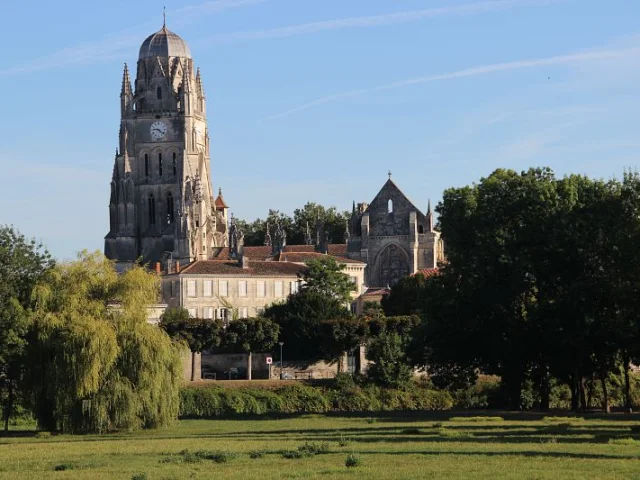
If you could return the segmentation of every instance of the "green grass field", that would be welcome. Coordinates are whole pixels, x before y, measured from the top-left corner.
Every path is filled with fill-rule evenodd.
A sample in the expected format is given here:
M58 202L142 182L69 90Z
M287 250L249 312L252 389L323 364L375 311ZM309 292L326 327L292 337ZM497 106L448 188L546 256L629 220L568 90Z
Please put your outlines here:
M602 478L611 479L640 478L640 416L612 415L608 417L547 417L525 414L512 414L470 417L454 413L427 413L404 417L397 415L367 417L312 415L281 419L183 420L171 429L123 434L73 436L37 434L26 431L15 431L9 436L0 437L0 478L147 479L220 478L229 479L334 478L538 478L569 479ZM350 467L344 466L348 455L360 465Z

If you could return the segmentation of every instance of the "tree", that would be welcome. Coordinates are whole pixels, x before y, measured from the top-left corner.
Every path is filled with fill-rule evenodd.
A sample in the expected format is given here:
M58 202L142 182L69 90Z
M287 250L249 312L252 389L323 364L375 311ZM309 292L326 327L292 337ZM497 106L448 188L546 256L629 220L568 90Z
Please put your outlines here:
M267 318L244 318L230 322L224 333L224 345L233 351L247 353L248 355L248 379L251 380L252 374L252 352L265 352L271 350L278 340L280 329L279 325Z
M34 240L28 240L11 226L0 226L0 400L4 429L8 431L9 421L21 399L21 393L25 361L26 338L30 323L30 307L32 291L35 284L54 263L52 258L43 246Z
M343 318L321 321L319 332L319 340L320 348L325 359L331 362L337 361L338 367L338 373L342 373L344 369L343 360L344 353L351 352L363 344L368 334L368 328L367 323L363 318L347 317Z
M280 341L285 343L289 358L295 359L312 360L322 358L322 352L318 343L320 325L322 321L349 317L350 313L338 299L315 291L306 290L290 295L285 303L271 305L265 311L263 316L270 319L280 326Z
M160 327L166 331L173 340L180 341L187 344L192 354L192 366L191 370L192 374L191 381L196 379L195 375L196 355L204 350L216 347L220 345L224 328L221 320L216 320L196 318L191 318L188 311L183 308L180 307L167 309L163 314L160 323Z
M181 377L180 348L163 330L147 323L147 306L157 301L159 283L157 276L140 267L134 267L122 275L117 274L113 264L101 254L82 252L77 261L60 264L49 270L34 289L34 320L30 333L29 352L29 379L34 401L34 412L40 428L70 432L99 432L122 429L152 428L171 424L177 417Z
M425 306L425 298L423 294L427 278L421 272L411 276L402 278L394 285L389 294L384 296L380 302L384 311L385 315L390 316L415 315L423 311Z
M342 272L346 265L338 263L334 257L327 256L325 257L311 259L306 262L307 268L301 275L303 282L301 289L303 291L315 292L335 298L344 303L349 303L351 299L351 292L354 291L355 287L349 276Z
M367 347L367 359L373 362L368 368L367 375L374 382L384 387L395 388L405 387L412 377L412 371L405 356L405 342L401 336L393 332L388 333L386 332L372 339L371 339Z

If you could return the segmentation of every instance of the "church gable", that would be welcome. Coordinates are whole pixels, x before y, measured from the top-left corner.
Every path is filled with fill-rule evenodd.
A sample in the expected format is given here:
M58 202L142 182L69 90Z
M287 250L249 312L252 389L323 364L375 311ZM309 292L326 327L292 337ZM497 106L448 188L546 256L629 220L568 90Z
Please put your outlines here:
M416 211L419 229L421 225L423 231L427 230L427 220L425 216L404 194L390 178L382 188L371 203L367 211L369 213L370 235L375 236L409 235L410 223L409 217L411 212Z

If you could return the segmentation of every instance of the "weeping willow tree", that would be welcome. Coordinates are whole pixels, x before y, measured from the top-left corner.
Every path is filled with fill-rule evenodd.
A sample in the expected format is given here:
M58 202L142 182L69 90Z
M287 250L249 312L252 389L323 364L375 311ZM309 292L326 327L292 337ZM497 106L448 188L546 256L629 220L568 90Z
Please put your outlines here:
M146 322L146 307L156 301L158 293L158 277L140 267L135 267L122 275L117 274L113 264L101 254L82 252L77 261L61 264L50 270L34 290L34 317L30 341L30 381L35 413L40 428L70 432L98 432L160 427L169 424L177 418L181 375L179 346L171 341L166 332Z

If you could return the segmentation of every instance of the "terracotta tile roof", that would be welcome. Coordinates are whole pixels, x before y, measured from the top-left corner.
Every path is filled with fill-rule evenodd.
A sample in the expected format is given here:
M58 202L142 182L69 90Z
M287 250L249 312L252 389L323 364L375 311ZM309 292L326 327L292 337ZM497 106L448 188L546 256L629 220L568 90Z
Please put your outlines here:
M221 194L220 193L216 199L215 198L214 204L216 208L229 208L225 201L224 200Z
M361 297L374 296L385 295L390 293L390 289L385 287L386 288L382 288L374 287L372 288L368 288L361 296Z
M288 252L284 251L286 252L279 255L278 261L282 262L282 261L299 263L303 263L310 259L331 257L335 259L338 263L351 264L360 264L364 266L366 264L363 262L343 257L339 257L332 255L326 255L321 253L313 252Z
M249 268L245 269L236 261L216 260L203 260L194 262L180 271L183 274L208 275L239 275L262 276L287 276L296 277L303 272L307 268L305 266L288 262L259 261L249 261Z
M421 274L428 278L439 274L439 269L437 268L425 268L427 269L422 269L417 271L416 274Z
M346 257L347 253L347 245L346 243L344 244L329 244L328 247L328 252L330 255L337 256Z

